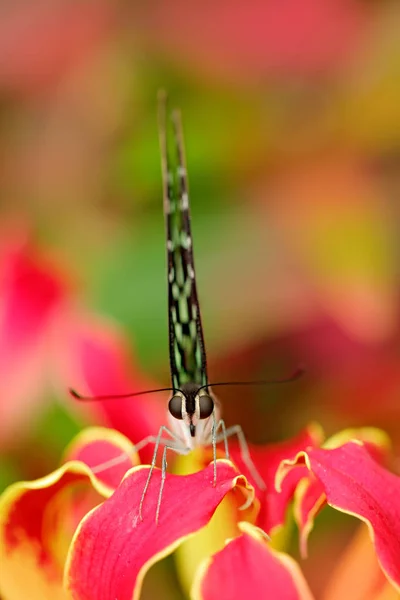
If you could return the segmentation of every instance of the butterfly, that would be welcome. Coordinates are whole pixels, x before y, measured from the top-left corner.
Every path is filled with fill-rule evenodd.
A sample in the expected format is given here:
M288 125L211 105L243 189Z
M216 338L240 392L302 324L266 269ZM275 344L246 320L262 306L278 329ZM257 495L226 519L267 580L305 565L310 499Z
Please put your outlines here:
M265 490L265 485L252 460L241 425L227 427L221 416L220 405L213 391L214 387L229 385L264 385L293 381L302 375L303 369L298 369L287 379L250 382L220 382L210 383L208 378L206 353L197 287L191 226L188 181L181 114L177 108L169 112L166 92L160 91L158 99L158 113L163 193L163 205L166 235L169 353L171 387L117 395L109 394L95 397L83 396L71 388L70 393L78 400L107 400L130 397L169 390L171 394L168 404L169 424L161 426L156 436L149 436L134 447L138 450L148 443L154 443L153 458L139 507L139 515L142 516L142 507L156 462L159 448L163 448L161 465L162 474L156 514L158 520L166 474L168 450L185 455L200 446L211 446L213 451L214 476L213 483L217 482L217 444L224 442L225 457L229 459L228 437L236 436L240 447L242 460L260 488Z

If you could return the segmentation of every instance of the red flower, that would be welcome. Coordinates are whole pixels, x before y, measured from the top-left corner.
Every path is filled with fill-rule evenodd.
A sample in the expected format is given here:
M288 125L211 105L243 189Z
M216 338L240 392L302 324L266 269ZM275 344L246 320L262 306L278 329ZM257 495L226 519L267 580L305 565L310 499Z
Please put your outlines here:
M213 464L193 474L182 476L167 473L158 524L155 519L162 473L155 469L144 499L141 519L139 508L149 470L149 466L135 466L122 475L132 463L128 457L133 447L121 434L106 430L89 430L81 434L67 452L68 462L53 474L36 482L13 484L0 499L0 559L4 567L0 576L0 590L6 599L25 597L33 588L41 599L62 597L62 576L69 596L78 600L138 599L144 575L151 565L190 538L194 541L228 513L231 520L231 534L198 565L192 584L192 597L213 600L223 587L228 597L254 596L255 590L262 588L269 598L308 599L312 597L298 566L285 554L272 550L263 530L254 526L253 522L266 523L271 531L284 520L282 516L295 489L296 514L308 516L299 520L300 529L326 501L340 511L349 512L367 523L372 533L376 554L390 587L400 588L400 507L399 503L400 479L378 464L387 457L386 438L374 430L347 432L327 442L324 448L317 447L319 434L313 428L289 442L259 450L254 456L258 468L271 479L276 473L281 491L257 492L258 500L254 496L254 490L229 462L217 460L217 485L213 486ZM93 465L121 456L121 451L126 458L103 473L94 474L86 463ZM307 447L293 456L294 449L307 441ZM291 457L279 465L278 454ZM365 441L347 441L355 435ZM239 512L244 502L247 508Z
M17 483L10 486L2 495L0 501L0 562L2 566L0 578L0 592L5 599L16 599L26 598L42 600L52 600L66 598L62 588L62 575L66 557L72 536L77 525L85 514L105 498L111 495L121 476L121 470L111 470L106 481L96 477L85 463L74 459L90 452L92 445L95 445L97 459L105 460L126 451L127 445L131 448L129 441L116 432L105 430L89 431L80 435L70 450L71 460L49 475L35 481ZM130 461L130 466L138 461L135 457Z

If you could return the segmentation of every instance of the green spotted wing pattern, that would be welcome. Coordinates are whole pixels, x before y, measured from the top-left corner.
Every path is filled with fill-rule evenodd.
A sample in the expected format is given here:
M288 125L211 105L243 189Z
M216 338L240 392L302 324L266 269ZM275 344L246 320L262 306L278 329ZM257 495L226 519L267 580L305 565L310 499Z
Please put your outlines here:
M187 175L180 111L174 110L168 113L166 95L162 92L159 99L159 124L163 187L163 196L167 246L168 294L169 328L169 347L172 387L179 390L185 383L192 383L201 386L207 385L206 357L196 283L191 230Z

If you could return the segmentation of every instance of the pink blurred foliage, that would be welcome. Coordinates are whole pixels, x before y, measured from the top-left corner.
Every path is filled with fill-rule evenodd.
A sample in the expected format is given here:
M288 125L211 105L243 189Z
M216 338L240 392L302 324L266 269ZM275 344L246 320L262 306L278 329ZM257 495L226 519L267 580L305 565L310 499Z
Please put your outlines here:
M66 382L73 387L77 387L81 393L90 395L121 394L157 388L159 385L146 376L135 363L128 349L126 339L116 326L107 321L85 314L77 315L73 313L71 326L63 324L60 343L66 340L70 350L67 356L62 356L61 367L61 381ZM132 441L137 442L159 430L160 426L164 423L166 414L163 408L163 397L159 395L95 402L88 405L90 420L110 426L125 434ZM140 452L143 461L151 461L152 449L149 445Z
M0 259L1 263L0 304L0 443L13 440L16 432L29 427L33 414L44 401L43 389L48 376L49 337L55 322L62 314L69 284L64 274L45 257L30 245L24 235L2 243Z
M44 408L51 384L61 397L66 397L68 386L77 386L90 395L132 392L157 386L149 381L134 364L128 352L126 340L116 326L84 310L76 300L69 277L55 261L51 260L23 236L19 236L4 244L1 256L1 271L3 275L0 290L1 313L0 318L0 369L1 373L0 410L0 444L11 443L28 429ZM91 403L86 412L77 402L69 405L90 421L101 422L119 429L136 442L157 429L163 421L164 412L157 398L150 398L144 405L139 399L104 403Z
M224 80L232 79L261 81L267 75L281 76L292 75L319 75L328 73L343 67L356 52L364 40L370 24L371 9L368 5L352 0L254 0L247 2L240 0L214 2L186 2L179 0L168 2L161 0L136 10L135 17L140 26L140 34L149 40L152 48L156 47L172 59L215 75Z
M89 0L73 3L63 0L38 0L34 2L7 3L0 10L0 87L11 92L24 93L36 92L56 83L71 70L77 68L81 62L85 60L112 28L115 10L112 3L105 0L94 1Z

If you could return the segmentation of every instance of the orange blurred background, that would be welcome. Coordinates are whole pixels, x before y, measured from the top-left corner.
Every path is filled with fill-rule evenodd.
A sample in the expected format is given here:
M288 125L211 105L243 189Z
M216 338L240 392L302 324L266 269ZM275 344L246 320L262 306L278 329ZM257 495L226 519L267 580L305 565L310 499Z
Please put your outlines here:
M258 0L182 1L35 0L0 6L0 200L2 268L0 295L0 412L1 488L16 479L37 477L56 466L65 445L85 422L60 383L59 371L45 353L36 361L39 346L32 346L30 372L26 372L25 341L16 360L6 312L10 283L7 259L9 248L24 247L28 260L55 268L60 285L87 314L100 316L114 325L132 351L132 370L145 380L169 384L165 247L156 111L157 90L164 87L183 114L191 195L192 222L198 282L211 380L283 377L303 363L308 371L300 382L277 388L220 389L227 424L241 423L249 440L262 443L290 437L311 420L319 421L328 434L346 426L375 425L387 430L400 454L400 268L399 251L400 67L399 4L394 0ZM316 593L342 538L328 513L325 527L311 539L310 557L303 569ZM159 582L148 583L143 597L177 598L171 560L159 566ZM22 312L42 301L40 289L22 282ZM329 529L332 537L323 562L318 554ZM65 330L57 329L57 347L63 349ZM22 337L27 330L17 315Z

